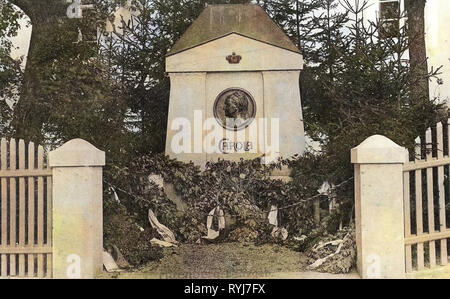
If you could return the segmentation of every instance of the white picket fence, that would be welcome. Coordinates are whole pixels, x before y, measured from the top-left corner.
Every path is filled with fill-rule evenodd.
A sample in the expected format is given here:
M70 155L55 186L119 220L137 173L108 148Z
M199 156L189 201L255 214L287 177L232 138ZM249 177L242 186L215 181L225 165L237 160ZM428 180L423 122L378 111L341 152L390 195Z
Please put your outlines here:
M0 278L93 278L103 271L102 254L103 250L102 167L105 163L105 154L83 140L79 139L70 141L58 149L47 154L41 146L36 146L31 142L27 144L22 140L7 140L2 138L0 144L0 228Z
M443 273L450 273L450 269L446 272L448 263L448 245L450 237L449 220L446 210L450 195L449 187L450 143L450 121L444 125L440 123L427 131L424 138L418 138L415 153L411 156L406 149L399 146L384 136L372 136L352 151L352 162L355 166L355 196L358 261L358 271L363 278L396 278L413 277L420 272L437 270Z

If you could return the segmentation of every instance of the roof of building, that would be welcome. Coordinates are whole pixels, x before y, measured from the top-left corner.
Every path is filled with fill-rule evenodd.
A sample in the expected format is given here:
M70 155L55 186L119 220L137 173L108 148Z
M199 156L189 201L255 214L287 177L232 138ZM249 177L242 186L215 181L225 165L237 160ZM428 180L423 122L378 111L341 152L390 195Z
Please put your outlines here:
M238 34L278 47L295 52L300 53L298 48L285 33L270 17L260 6L252 4L227 4L225 5L208 5L205 9L187 30L171 49L168 55L172 55L206 43L228 35L234 33Z

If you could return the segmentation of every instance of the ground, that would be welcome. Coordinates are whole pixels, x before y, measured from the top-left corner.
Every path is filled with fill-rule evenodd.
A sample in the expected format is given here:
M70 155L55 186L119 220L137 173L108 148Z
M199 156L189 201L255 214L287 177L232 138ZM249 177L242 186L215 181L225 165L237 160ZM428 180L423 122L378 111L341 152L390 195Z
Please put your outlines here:
M439 266L433 269L427 269L423 271L417 272L415 272L407 274L407 278L420 279L450 279L450 265L446 265L448 266Z
M104 274L102 278L117 278L126 279L131 278L152 279L161 278L166 279L175 278L199 279L218 278L358 278L356 273L345 275L334 275L310 272L306 271L307 259L305 255L277 245L266 245L258 246L251 244L229 243L228 244L206 245L181 245L175 248L164 248L164 258L158 262L152 262L141 268L129 272Z

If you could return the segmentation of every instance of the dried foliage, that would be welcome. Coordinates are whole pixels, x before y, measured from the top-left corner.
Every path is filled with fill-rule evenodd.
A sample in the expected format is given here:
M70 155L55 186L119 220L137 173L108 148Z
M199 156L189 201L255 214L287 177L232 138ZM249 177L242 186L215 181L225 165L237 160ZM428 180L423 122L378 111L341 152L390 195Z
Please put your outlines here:
M135 216L129 214L125 208L120 203L113 201L106 201L105 212L104 239L105 249L112 252L115 245L123 255L127 262L136 267L141 266L151 261L162 258L162 250L158 247L151 245L150 240L157 236L153 229L149 227L143 228L138 224Z
M281 216L281 226L286 227L291 234L296 234L300 231L307 232L313 229L311 202L303 202L303 195L308 194L307 190L298 190L298 185L270 179L270 173L276 168L290 162L283 161L276 165L266 166L262 165L259 159L247 161L234 162L221 160L216 163L208 163L203 172L196 166L169 159L161 155L143 157L132 163L129 168L114 171L115 175L110 177L116 187L121 190L121 199L128 210L137 215L140 222L145 224L148 209L153 209L160 222L167 226L176 234L178 241L185 242L195 242L202 236L206 236L206 222L208 213L215 207L220 206L228 217L233 219L234 224L229 230L229 235L221 240L247 242L265 242L274 241L270 235L272 227L268 224L267 216L272 204L282 208L294 204L296 206L280 210ZM162 176L166 183L171 183L188 208L183 212L178 211L175 204L167 197L163 190L147 179L150 174L158 174Z
M127 168L110 168L106 174L107 185L114 187L119 196L120 205L114 197L106 196L105 225L108 229L105 238L112 245L118 241L118 247L130 261L134 265L157 258L159 253L149 245L150 237L160 237L154 234L146 237L136 235L138 225L148 232L155 234L148 221L148 210L152 209L160 222L173 231L178 241L184 243L194 243L207 234L206 227L207 216L212 209L219 206L224 210L228 225L216 242L262 243L280 243L299 251L311 250L314 245L333 235L341 227L352 223L353 216L352 205L353 201L352 184L343 185L338 192L337 208L325 218L319 228L312 222L312 201L307 199L317 194L317 190L326 178L326 168L320 156L306 154L291 160L284 160L270 166L264 166L259 159L234 162L221 160L215 163L208 163L203 171L197 166L180 162L161 155L145 156L135 161ZM279 207L279 225L287 229L290 237L284 243L271 237L273 226L269 225L267 217L272 205ZM165 182L172 185L186 207L183 211L178 210L176 204L170 200L163 189L147 178L153 174L161 175ZM273 170L288 165L292 168L293 181L288 183L269 178ZM115 215L116 211L132 215L127 218ZM134 236L124 244L121 235ZM328 203L325 196L322 208L327 209ZM124 225L129 229L121 229L116 232L117 227ZM151 249L151 254L145 251Z
M317 244L307 251L307 255L310 259L311 264L309 268L316 271L336 274L347 273L356 265L356 248L355 233L353 229L348 229L337 232L335 235L326 236Z

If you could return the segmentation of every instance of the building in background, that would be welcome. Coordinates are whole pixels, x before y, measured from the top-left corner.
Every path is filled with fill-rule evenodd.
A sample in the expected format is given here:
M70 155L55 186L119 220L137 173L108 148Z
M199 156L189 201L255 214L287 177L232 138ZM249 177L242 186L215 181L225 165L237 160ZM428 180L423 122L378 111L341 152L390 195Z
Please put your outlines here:
M450 106L450 1L446 0L427 0L425 8L425 37L428 60L428 66L430 70L438 68L442 66L440 78L443 80L439 83L437 79L433 79L430 84L430 97L433 98L439 97L442 101L447 102ZM405 0L368 0L368 7L363 15L367 21L383 20L385 34L389 37L389 30L394 27L403 26L406 20L402 18L399 23L393 16L398 15L405 15Z

